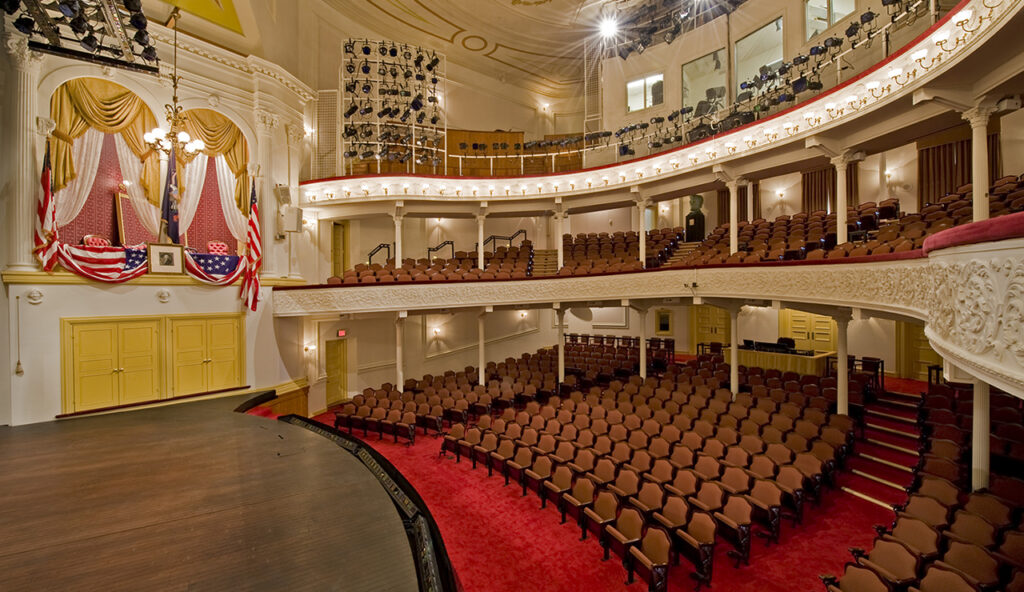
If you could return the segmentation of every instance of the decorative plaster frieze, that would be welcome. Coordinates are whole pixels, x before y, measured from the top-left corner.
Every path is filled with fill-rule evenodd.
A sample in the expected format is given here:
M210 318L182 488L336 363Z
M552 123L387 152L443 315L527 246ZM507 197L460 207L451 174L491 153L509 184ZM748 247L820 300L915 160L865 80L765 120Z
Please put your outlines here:
M20 70L34 71L38 71L43 61L44 57L42 53L31 50L28 44L28 38L22 35L9 32L3 41L8 54L11 57L15 67Z
M280 116L274 113L261 109L254 109L254 119L257 128L260 132L269 133L279 127L280 123Z

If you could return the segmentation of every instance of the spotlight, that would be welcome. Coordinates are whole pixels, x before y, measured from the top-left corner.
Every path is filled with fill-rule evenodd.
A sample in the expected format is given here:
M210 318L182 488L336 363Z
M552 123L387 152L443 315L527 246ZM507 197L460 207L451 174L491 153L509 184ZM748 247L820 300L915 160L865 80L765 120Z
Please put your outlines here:
M600 22L599 27L600 35L606 39L613 37L618 33L618 24L614 18L610 17L606 17Z
M833 48L837 48L841 47L843 42L842 38L836 37L830 37L826 39L825 38L824 43L825 47L832 49Z
M147 29L148 25L148 21L144 15L140 12L135 12L130 15L129 21L132 27L136 29L143 30Z
M89 52L96 52L99 47L98 39L94 35L90 33L81 39L80 42L82 48Z
M30 17L26 15L22 15L13 22L15 29L26 35L31 35L34 29L34 20Z
M152 62L157 60L157 52L153 46L146 46L142 51L140 55L144 60Z
M414 65L417 69L422 67L422 63L425 58L422 54L418 54L414 61Z
M384 108L377 112L377 117L379 118L383 118L390 115L391 113L391 109L389 106L385 106Z
M799 77L792 82L792 88L794 93L799 94L807 90L807 79L804 77Z
M353 149L352 150L345 151L343 155L347 158L354 158L358 156L358 151Z
M371 69L369 63L364 59L360 67L361 72L366 75L370 74Z
M822 55L826 53L826 48L822 45L815 45L810 48L809 52L811 56L817 56Z
M388 49L386 45L382 43L378 46L378 50L381 56L386 56L388 53Z
M373 157L375 154L373 150L367 150L359 154L360 159L365 160Z
M367 115L371 113L373 108L371 104L370 103L366 103L359 111L360 115Z
M364 44L361 49L363 55L370 55L371 51L372 51L369 45L368 44Z
M349 63L345 65L345 69L347 73L352 74L355 72L355 67L353 64Z
M439 115L435 113L435 114L431 116L430 121L431 125L437 125L437 124L440 120Z
M632 51L632 47L628 45L623 45L618 48L618 54L621 59L625 60Z
M635 150L631 148L631 146L627 144L624 144L619 146L618 152L620 156L628 156L635 155Z
M864 25L868 24L874 21L876 15L873 11L868 11L860 15L860 24Z
M347 54L354 54L354 44L351 42L346 42L344 45L344 52Z
M423 98L422 94L417 94L417 96L411 101L410 106L412 110L416 111L420 111L423 107Z
M344 118L348 118L355 114L355 113L358 109L357 105L353 103L344 113Z
M412 155L411 152L406 151L398 158L399 162L404 164L405 163L409 160L410 160Z
M435 54L435 57L434 55L428 64L427 63L426 69L429 71L433 71L435 67L439 64L439 59Z
M407 108L406 108L404 112L402 114L399 120L403 122L403 123L407 121L411 115L411 110Z
M8 15L12 15L16 12L20 6L20 0L3 0L3 9Z
M845 35L850 38L856 37L859 33L860 29L860 23L854 22L849 25L845 31Z
M142 4L141 0L124 0L123 4L125 8L131 12L137 12L142 10Z
M80 7L78 0L61 0L57 5L58 10L67 18L72 18L78 14Z
M420 111L416 118L416 123L421 124L425 121L426 117L426 115L425 111Z
M371 84L368 82L366 82L361 85L361 90L363 94L368 94L371 92L372 88Z
M77 17L71 21L70 25L75 32L79 34L82 34L87 26L87 22L81 17ZM134 36L134 41L143 46L149 45L150 39L147 31L143 30L137 30ZM81 30L76 30L76 21L80 22L77 26Z
M809 62L809 57L805 55L799 55L794 57L792 62L794 66L798 66L803 65Z

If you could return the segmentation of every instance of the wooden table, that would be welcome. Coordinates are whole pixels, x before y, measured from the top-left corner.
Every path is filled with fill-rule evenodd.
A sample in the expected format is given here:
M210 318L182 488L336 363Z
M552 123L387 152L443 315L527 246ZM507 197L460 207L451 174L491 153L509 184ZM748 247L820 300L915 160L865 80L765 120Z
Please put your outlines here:
M782 371L793 371L802 375L807 374L818 376L824 376L827 371L827 360L829 356L834 356L836 352L818 352L811 356L743 349L739 349L739 364L748 367L760 367L766 369L776 369ZM727 347L722 349L726 362L730 362L731 349Z

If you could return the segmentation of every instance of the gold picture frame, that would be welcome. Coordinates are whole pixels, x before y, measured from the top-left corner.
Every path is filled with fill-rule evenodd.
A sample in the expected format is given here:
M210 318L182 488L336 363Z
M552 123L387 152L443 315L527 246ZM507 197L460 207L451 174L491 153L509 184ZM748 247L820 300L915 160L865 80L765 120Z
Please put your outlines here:
M180 275L184 273L184 253L182 245L173 244L148 243L148 265L150 274L175 275Z
M673 311L666 309L657 309L655 312L655 335L660 336L674 336L674 318Z

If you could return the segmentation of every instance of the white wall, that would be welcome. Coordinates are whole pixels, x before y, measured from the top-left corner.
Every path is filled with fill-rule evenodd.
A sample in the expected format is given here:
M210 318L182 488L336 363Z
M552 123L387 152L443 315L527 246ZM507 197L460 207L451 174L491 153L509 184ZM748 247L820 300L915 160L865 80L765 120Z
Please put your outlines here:
M790 174L764 179L759 182L759 197L761 201L761 215L767 220L772 220L781 215L791 215L802 211L802 173L790 173ZM783 194L780 199L779 195L780 190Z
M592 309L584 308L579 310L571 309L565 316L567 325L566 332L571 333L622 336L640 336L640 313L633 309ZM690 337L690 307L679 305L653 306L647 313L646 325L647 337L675 338L676 352L688 352ZM656 336L656 310L669 310L672 314L672 335ZM612 327L603 322L609 319L625 320L626 327ZM556 322L552 313L552 325Z
M41 286L11 285L8 290L12 298L21 296L21 353L24 375L11 377L9 384L11 395L11 421L13 425L51 420L61 412L61 379L60 366L61 336L60 327L61 319L82 317L230 313L238 313L242 308L236 287L219 288L200 286L153 286L47 285ZM302 376L303 372L298 356L298 321L273 318L271 289L265 287L261 293L263 301L257 312L247 314L245 319L246 383L254 388L272 387ZM33 289L42 293L42 302L36 305L28 304L26 296ZM170 292L170 301L161 304L156 295L161 289ZM16 350L18 335L9 333L6 347ZM7 323L14 323L14 307L9 309Z
M564 232L573 234L606 232L611 233L618 231L627 232L633 230L633 218L636 208L630 207L575 214L569 216L563 226Z
M1002 170L1004 175L1017 175L1024 174L1024 110L1020 110L1004 115L1000 119L1000 135L1002 162Z

